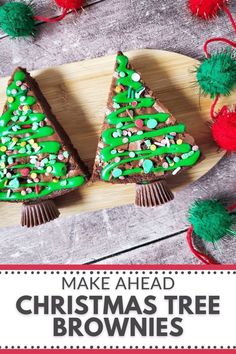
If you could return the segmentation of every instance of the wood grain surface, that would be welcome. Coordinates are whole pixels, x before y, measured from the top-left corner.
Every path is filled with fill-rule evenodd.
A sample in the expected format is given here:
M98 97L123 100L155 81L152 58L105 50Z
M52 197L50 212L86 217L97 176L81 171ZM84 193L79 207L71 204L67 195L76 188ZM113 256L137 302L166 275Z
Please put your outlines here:
M235 185L236 165L236 155L232 154L222 158L220 162L205 175L176 193L174 201L153 210L140 210L131 205L80 214L61 218L49 224L29 231L19 227L4 227L0 229L0 263L87 263L92 262L123 263L198 263L190 254L184 239L187 226L187 209L195 199L218 198L229 204L236 201ZM102 0L88 0L89 6L75 16L71 14L62 22L53 25L41 23L37 26L38 30L35 38L24 40L12 40L4 34L0 40L0 73L2 77L10 74L17 65L25 66L29 70L46 68L70 62L113 54L118 50L128 51L139 48L153 48L177 52L198 59L203 57L202 47L205 40L216 36L232 38L232 30L225 14L221 11L218 17L212 21L203 21L193 18L182 0L161 0ZM222 263L234 263L236 259L236 250L234 238L215 249L206 245L209 251ZM54 0L32 0L38 14L54 16L58 15L58 10L53 4ZM229 2L231 12L236 13L236 2ZM211 44L210 50L221 48L218 44ZM235 102L236 95L232 92L231 101ZM170 109L175 112L170 102ZM200 98L200 106L204 99Z

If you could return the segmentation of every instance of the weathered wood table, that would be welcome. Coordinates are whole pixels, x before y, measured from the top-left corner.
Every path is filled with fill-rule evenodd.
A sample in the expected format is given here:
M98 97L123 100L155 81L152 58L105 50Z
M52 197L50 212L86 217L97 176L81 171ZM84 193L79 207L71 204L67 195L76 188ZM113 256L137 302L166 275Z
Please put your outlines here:
M186 213L191 202L197 198L219 198L229 205L235 198L236 155L232 155L223 158L208 174L175 195L175 200L154 210L138 209L131 205L63 218L29 231L21 227L0 228L0 263L199 263L188 250L185 239L187 226ZM223 13L216 20L208 22L201 21L192 18L185 6L186 1L178 0L174 2L170 0L88 0L84 11L68 15L64 21L53 25L42 23L38 25L38 32L35 39L13 40L4 34L0 34L0 48L1 58L0 73L3 77L10 74L15 66L20 65L31 70L115 53L119 48L123 51L140 48L156 48L174 51L197 58L202 57L202 43L210 36L232 36L232 31ZM220 261L226 263L234 263L236 259L236 238L226 238L216 245L201 245ZM59 13L51 0L34 0L35 13L54 17ZM231 10L236 12L236 3L231 4Z

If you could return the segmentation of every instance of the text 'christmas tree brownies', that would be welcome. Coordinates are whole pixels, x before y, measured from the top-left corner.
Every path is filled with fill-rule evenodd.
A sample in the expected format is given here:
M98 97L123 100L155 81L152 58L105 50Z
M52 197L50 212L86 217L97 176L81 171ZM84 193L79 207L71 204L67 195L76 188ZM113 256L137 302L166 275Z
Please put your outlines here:
M3 114L0 118L0 201L15 202L23 202L22 225L32 227L53 220L59 216L59 212L52 199L79 187L86 181L87 170L81 161L68 136L58 122L35 80L23 68L17 68L9 82L7 89L7 100Z
M102 128L102 132L97 151L92 179L94 181L100 179L107 182L118 183L136 183L136 198L135 203L140 206L157 206L173 199L173 195L166 182L165 177L170 174L175 175L183 169L194 165L200 157L200 151L192 136L186 133L184 124L177 123L175 119L153 95L149 88L144 84L139 73L134 70L128 62L128 58L119 52L116 59L116 64L107 105L106 117Z

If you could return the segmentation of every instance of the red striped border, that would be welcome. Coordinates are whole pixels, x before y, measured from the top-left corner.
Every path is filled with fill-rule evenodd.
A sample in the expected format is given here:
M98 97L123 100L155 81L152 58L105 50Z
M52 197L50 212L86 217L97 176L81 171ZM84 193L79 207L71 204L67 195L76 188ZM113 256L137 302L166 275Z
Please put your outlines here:
M205 270L203 271L212 270L236 270L236 264L226 265L171 265L141 264L132 265L128 264L110 265L95 264L89 265L82 265L72 264L68 265L58 264L0 264L0 270L83 270L129 270L163 270Z

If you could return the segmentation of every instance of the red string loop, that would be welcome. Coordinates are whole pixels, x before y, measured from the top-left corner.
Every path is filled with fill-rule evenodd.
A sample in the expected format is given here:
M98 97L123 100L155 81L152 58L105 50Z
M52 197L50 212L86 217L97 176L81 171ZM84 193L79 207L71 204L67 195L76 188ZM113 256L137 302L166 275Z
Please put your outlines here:
M213 42L223 42L228 44L235 48L236 48L236 42L233 41L226 38L220 37L214 37L212 38L207 40L204 45L203 48L204 51L207 58L211 57L210 56L210 55L207 48L208 44L212 43Z
M236 32L236 22L235 22L233 17L230 11L227 6L223 5L222 6L221 8L225 11L225 12L228 16L230 20L235 32Z
M192 224L187 231L187 235L186 236L187 242L192 253L200 260L205 264L221 264L218 262L210 256L208 256L200 252L194 247L193 242L193 234L194 230ZM232 205L226 208L230 212L236 209L236 203Z
M55 23L60 21L63 20L68 13L68 10L67 9L63 9L63 11L61 15L54 18L47 18L40 16L35 16L34 19L38 21L41 21L49 23Z

